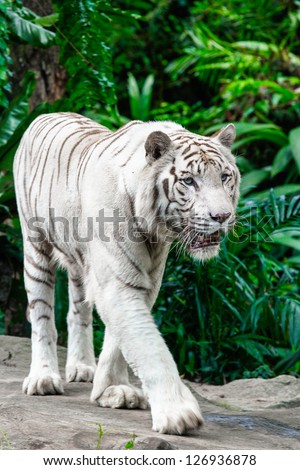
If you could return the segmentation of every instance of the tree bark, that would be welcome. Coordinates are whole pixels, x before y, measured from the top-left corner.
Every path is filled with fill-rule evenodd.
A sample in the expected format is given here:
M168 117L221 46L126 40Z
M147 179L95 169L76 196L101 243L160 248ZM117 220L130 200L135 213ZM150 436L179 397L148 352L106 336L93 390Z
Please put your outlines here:
M29 103L30 110L34 109L39 104L44 101L51 103L62 98L64 96L67 77L64 67L59 64L59 48L55 46L45 49L22 44L15 43L11 45L11 54L13 62L12 67L12 96L15 96L20 90L25 71L30 70L35 71L37 82L35 89ZM37 14L41 16L47 16L54 12L51 0L23 0L23 4Z

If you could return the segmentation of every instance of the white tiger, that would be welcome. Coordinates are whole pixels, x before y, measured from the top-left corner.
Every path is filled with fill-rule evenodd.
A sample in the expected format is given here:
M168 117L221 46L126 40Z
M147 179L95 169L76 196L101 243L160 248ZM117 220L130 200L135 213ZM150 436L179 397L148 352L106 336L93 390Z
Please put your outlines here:
M32 327L32 361L29 376L24 380L23 391L30 395L62 394L63 386L58 367L56 347L57 336L54 317L54 297L55 265L59 263L67 269L69 278L68 347L66 381L93 381L91 400L104 407L146 408L150 404L154 431L181 434L202 425L203 419L197 401L180 379L175 363L151 316L151 310L159 290L170 243L177 238L194 258L205 261L218 253L221 233L227 231L234 224L240 176L230 149L235 137L235 128L231 123L210 138L197 135L172 122L131 122L114 132L80 115L69 113L55 113L38 117L25 132L15 157L14 166L15 186L24 242L24 278L28 297L29 317ZM94 304L106 327L103 348L96 368L92 337L92 309ZM129 384L127 363L142 381L143 391Z

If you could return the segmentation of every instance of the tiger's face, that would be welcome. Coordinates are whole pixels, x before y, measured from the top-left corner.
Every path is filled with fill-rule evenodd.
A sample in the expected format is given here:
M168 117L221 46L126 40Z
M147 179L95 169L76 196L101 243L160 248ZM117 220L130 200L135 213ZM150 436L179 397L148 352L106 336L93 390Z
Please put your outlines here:
M148 159L153 159L149 163L157 169L156 187L161 198L158 215L162 218L168 228L194 258L201 260L206 260L218 254L221 236L234 226L235 220L235 210L239 193L240 175L230 150L231 145L235 137L235 128L231 123L211 138L194 135L186 131L173 139L161 132L154 132L149 136L145 146Z

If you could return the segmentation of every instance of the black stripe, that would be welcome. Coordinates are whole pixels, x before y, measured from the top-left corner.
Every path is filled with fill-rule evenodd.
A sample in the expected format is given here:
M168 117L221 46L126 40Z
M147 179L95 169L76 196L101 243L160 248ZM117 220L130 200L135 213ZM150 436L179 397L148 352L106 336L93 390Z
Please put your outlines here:
M35 299L30 302L29 307L31 309L33 309L34 308L36 303L42 303L47 306L50 310L53 310L53 306L52 306L46 301L42 299L38 298L39 299Z
M164 178L162 185L163 183L163 188L166 196L169 201L169 182L167 177L165 180Z
M51 288L55 287L54 286L54 284L51 284L51 283L41 279L37 278L29 273L25 267L24 270L24 271L29 278L34 281L37 282L44 284Z
M72 284L76 287L79 288L83 287L83 283L81 279L77 278L78 279L75 279L70 276L69 275L69 279Z
M82 254L79 249L76 248L75 251L78 256L80 260L80 262L83 266L84 264L84 259Z
M39 145L39 149L43 149L42 148L45 142L49 135L49 133L53 131L57 126L61 126L64 122L65 117L64 119L61 119L52 126L51 127L49 131L47 132L46 133L41 142ZM48 149L47 155L48 157L49 150L53 141L53 139L59 134L59 130L58 133L57 131L52 139ZM52 119L50 122L48 119L48 121L42 130L48 126L52 123ZM73 121L68 123L65 125L69 125L71 123L75 123L78 121ZM35 136L34 141L36 141L37 140L37 136ZM31 163L34 165L36 159ZM55 122L57 119L56 117ZM62 127L65 128L65 127L66 126Z
M156 184L155 184L153 188L153 197L151 209L154 210L156 208L156 204L159 197L159 192L157 187Z
M126 287L129 288L131 288L135 290L147 292L148 290L148 289L142 286L137 286L139 285L132 284L129 282L125 281L117 275L111 267L111 266L108 265L109 268L112 273L117 280Z
M124 174L122 174L124 187L125 188L125 192L128 199L130 214L133 218L135 214L135 212L134 202L131 196L128 191L126 183L124 176Z
M31 178L31 183L29 189L29 193L31 194L34 183L39 172L40 167L41 163L43 165L41 178L39 186L39 192L41 189L41 181L43 178L45 167L46 164L48 160L48 157L51 147L49 144L46 156L43 158L39 158L38 163L37 161L36 169L34 173L32 180ZM39 152L36 153L40 155L41 155L43 151L43 147L39 144ZM57 132L51 141L51 144L56 137L59 132ZM44 140L50 135L47 133L42 142L46 141ZM63 122L58 122L54 127L55 127ZM65 126L72 124L74 122L70 122ZM50 133L53 128L53 126L50 130ZM35 162L37 158L35 158L34 162L35 164ZM33 150L33 145L34 143L33 141L32 148ZM47 145L47 141L45 145L46 147Z
M67 259L69 256L69 254L66 254L60 247L59 248L57 244L52 241L53 242L50 242L54 249L55 249L65 256Z
M137 145L135 146L134 150L132 150L129 156L126 161L122 164L119 166L122 167L126 166L128 162L129 162L132 157L141 146L141 142L139 141ZM118 154L113 155L115 156ZM118 153L120 153L119 151ZM123 151L123 148L122 149Z
M199 158L200 156L200 151L198 150L199 151L195 151L190 154L185 156L184 159L185 160L190 159L188 158L195 156L196 154Z
M54 273L48 269L43 267L39 265L26 253L25 252L25 257L28 263L30 264L36 269L51 276L52 277L54 277Z
M128 130L131 126L139 124L144 124L140 121L132 121L113 133L112 136L108 136L110 137L114 137L112 141L103 149L98 157L99 159L103 154L114 142L127 133ZM102 139L101 143L105 140L107 139Z
M122 284L126 287L129 288L136 290L143 291L147 292L148 290L148 289L142 286L138 286L125 281L117 275L114 273L115 278Z
M42 315L38 317L37 320L38 321L42 319L50 320L51 317L47 315ZM40 342L44 337L39 340Z
M66 173L66 185L68 186L69 175L69 171L71 159L72 155L75 150L82 142L82 140L93 135L100 134L101 134L101 131L97 130L98 131L93 131L89 132L83 136L82 137L73 147L70 152L68 158ZM91 146L92 144L93 143L88 144Z
M63 149L67 141L68 141L74 137L74 135L76 135L82 133L83 131L84 130L80 129L73 132L66 137L61 146L58 154L57 169L58 167L57 178L57 182L58 182L60 175L61 161L61 157L63 153Z
M36 126L33 126L30 130L30 132L35 131L37 131L36 132L32 134L28 134L31 141L30 155L32 156L33 151L33 147L34 145L36 140L42 131L51 123L56 121L57 117L49 117L49 115L45 115L44 117L39 117L37 123L36 121Z
M50 254L40 248L36 248L38 247L33 243L31 243L31 245L34 249L35 251L41 255L45 256L50 262L52 258ZM52 248L51 251L52 253Z
M174 176L174 183L176 183L178 179L178 178L175 172L175 166L173 166L170 171L170 174Z
M190 151L191 147L194 143L195 146L195 143L193 142L191 142L183 151L181 155L183 156L184 155L188 152Z
M91 144L88 144L83 150L81 153L81 156L79 162L79 166L77 166L77 180L76 184L78 191L79 189L79 181L82 171L83 167L85 170L86 165L88 161L87 156L91 147ZM84 175L84 170L83 173ZM84 167L83 165L84 163Z
M124 250L123 246L117 241L116 242L116 243L118 247L121 251L124 256L125 256L135 270L136 269L139 273L143 273L143 272L139 266L133 261L131 257L130 258L128 252Z

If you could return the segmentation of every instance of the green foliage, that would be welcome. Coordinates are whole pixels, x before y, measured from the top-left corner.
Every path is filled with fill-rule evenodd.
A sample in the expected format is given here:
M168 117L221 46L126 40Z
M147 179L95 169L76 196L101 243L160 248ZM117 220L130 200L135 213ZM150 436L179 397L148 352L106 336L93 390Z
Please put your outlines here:
M11 100L6 110L1 114L0 127L0 145L3 146L7 145L18 127L27 116L29 111L28 101L35 87L36 82L34 74L28 71L24 78L21 92ZM0 157L2 165L2 169L12 165L8 163L5 150L1 149Z
M296 163L298 169L299 175L300 173L300 127L297 127L290 132L289 137L290 147L291 153Z
M8 7L4 12L9 21L10 30L11 34L15 36L22 41L33 46L46 47L53 45L55 37L55 34L51 31L46 30L40 23L43 23L42 18L40 18L27 8L16 8L13 11L12 7Z
M233 74L236 81L242 79L252 74L260 74L260 76L267 78L272 70L273 61L281 60L282 52L281 48L272 43L268 43L251 40L245 41L228 42L215 35L204 22L198 22L187 34L191 41L191 45L184 50L184 56L174 61L167 67L167 71L172 73L175 79L180 75L185 74L190 68L192 74L204 81L211 87L217 87L221 79L231 79ZM300 63L300 59L289 51L286 51L286 59L292 66L299 67Z
M90 109L98 103L113 105L116 100L112 73L111 50L107 42L110 35L113 22L133 21L133 17L127 14L120 9L111 7L109 0L91 0L84 2L76 0L66 0L53 2L59 14L59 20L56 27L57 31L57 43L60 47L60 59L65 66L69 77L67 87L69 94L69 109L80 110L84 108Z
M8 104L8 100L6 95L10 90L10 85L9 80L10 74L9 69L9 65L11 61L8 44L9 28L6 17L5 18L4 13L8 7L9 3L9 0L4 0L0 5L0 107L6 107Z
M133 119L145 121L149 120L150 112L151 101L153 89L154 81L154 77L152 74L147 76L141 91L135 78L132 74L129 74L128 81L128 91L130 102L131 115Z
M96 424L98 429L97 428L98 437L96 446L96 450L98 450L100 449L102 440L105 433L105 426L99 423L93 423Z
M133 433L130 440L125 444L124 449L134 449L135 441L136 437L135 433Z
M3 450L11 450L12 448L12 447L6 433L4 431L0 430L0 449Z

